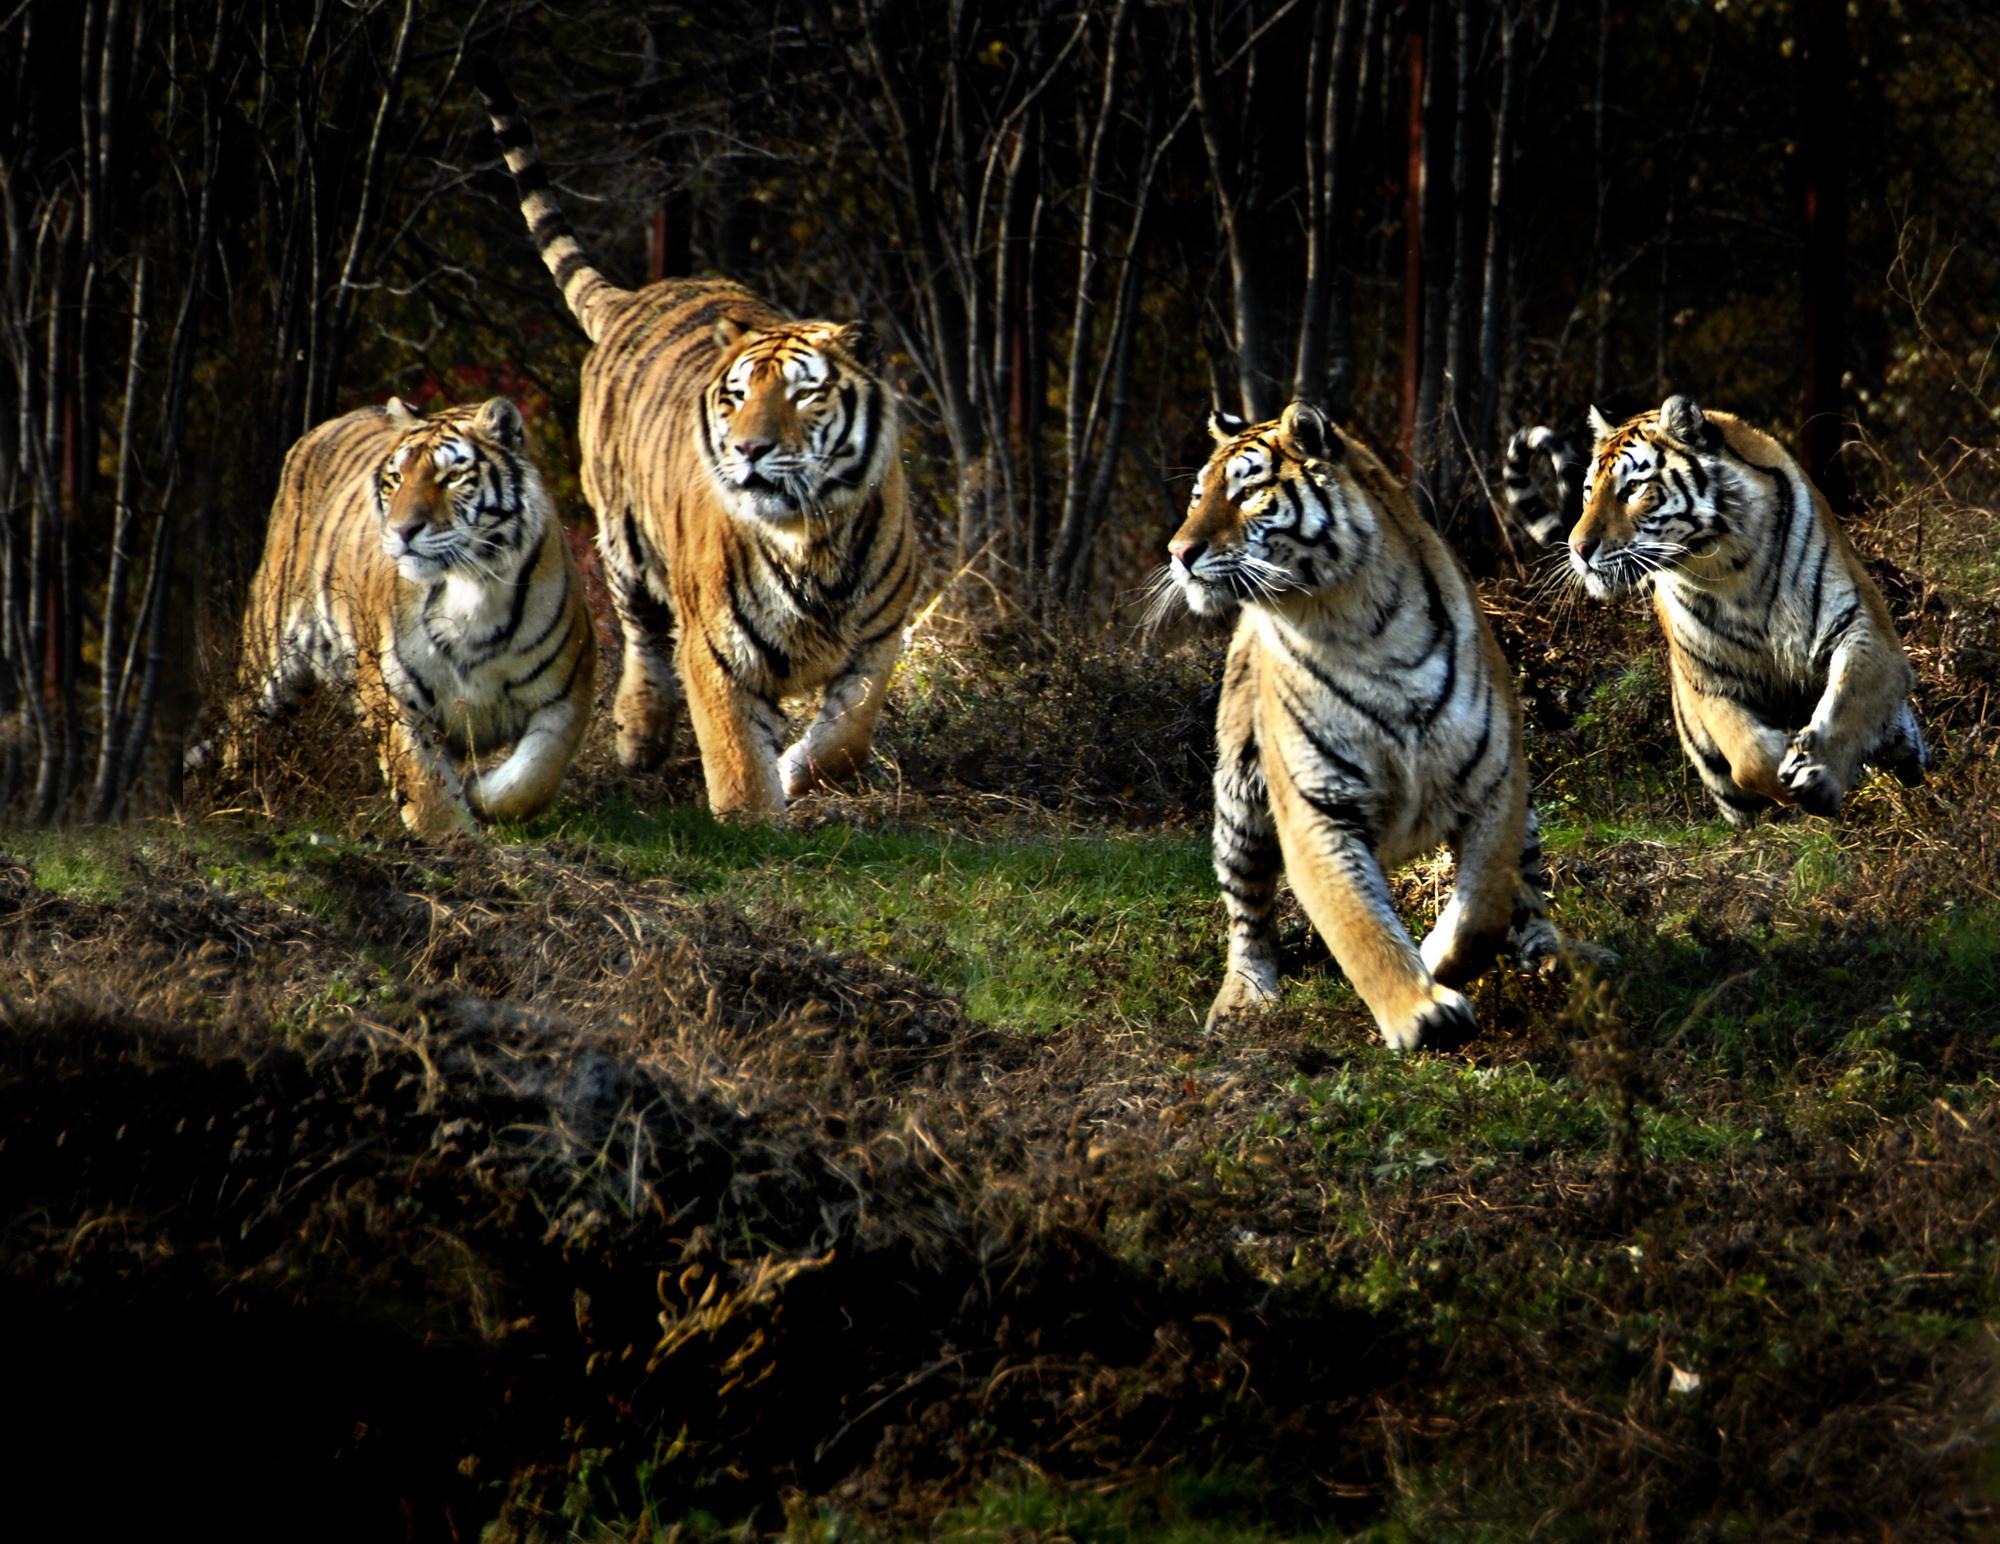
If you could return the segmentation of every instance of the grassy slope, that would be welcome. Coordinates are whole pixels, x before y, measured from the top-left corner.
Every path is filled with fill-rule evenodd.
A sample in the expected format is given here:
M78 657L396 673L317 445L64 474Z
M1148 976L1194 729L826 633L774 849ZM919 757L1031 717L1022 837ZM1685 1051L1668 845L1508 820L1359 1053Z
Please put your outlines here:
M989 1307L938 1327L927 1351L883 1351L835 1409L877 1434L872 1454L798 1471L790 1499L727 1475L696 1416L676 1434L649 1425L643 1393L484 1482L506 1537L729 1530L701 1506L810 1538L864 1520L970 1538L1516 1537L1526 1529L1759 1537L1970 1528L1995 1450L1979 1415L2000 1291L2000 1237L1981 1219L2000 1167L2000 897L1994 880L2000 786L1983 717L1944 715L1945 776L1928 791L1868 786L1841 825L1789 820L1736 835L1704 817L1658 728L1658 684L1644 666L1561 678L1544 662L1540 784L1564 927L1619 951L1615 972L1569 984L1493 973L1475 991L1484 1033L1461 1054L1388 1056L1295 909L1287 913L1288 1002L1259 1026L1215 1040L1197 1031L1222 961L1222 931L1198 817L1161 790L1149 824L1113 766L1072 799L991 813L959 796L812 800L783 827L721 827L696 810L584 787L487 857L435 854L344 830L231 822L10 839L35 888L71 908L18 947L36 967L0 1005L25 1035L111 969L85 945L65 963L45 942L175 903L191 918L122 988L137 1008L241 1028L245 1012L312 1057L366 1025L403 1038L440 989L522 1002L645 1052L725 1037L724 1061L803 1025L953 1047L951 1072L911 1071L889 1040L772 1064L768 1087L686 1051L674 1088L718 1089L776 1129L798 1116L783 1087L819 1089L846 1111L818 1112L799 1152L913 1152L912 1130L937 1154L921 1185L948 1190L997 1257L1044 1262L964 1291ZM1064 1339L1036 1272L1152 1304L1160 1319L1120 1358L1104 1325L1069 1352L1009 1350L1037 1313ZM170 980L217 907L240 935L230 980ZM837 1235L768 1223L722 1247L736 1273ZM1016 1364L1091 1414L1072 1431L998 1386ZM914 760L952 733L934 683L904 709ZM1420 926L1439 898L1435 872L1400 879L1403 908ZM969 1356L990 1382L928 1399ZM1161 1371L1170 1330L1208 1347ZM884 1179L880 1207L914 1217L921 1204ZM1043 680L1007 699L1030 725Z

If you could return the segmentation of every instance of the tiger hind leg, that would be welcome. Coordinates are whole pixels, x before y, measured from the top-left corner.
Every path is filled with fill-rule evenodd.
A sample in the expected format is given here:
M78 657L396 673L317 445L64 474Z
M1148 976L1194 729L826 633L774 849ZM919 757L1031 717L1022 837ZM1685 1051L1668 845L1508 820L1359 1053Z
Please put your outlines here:
M1548 912L1552 886L1540 839L1538 812L1529 805L1513 909L1506 937L1505 952L1521 967L1533 973L1547 975L1565 966L1587 965L1602 969L1619 963L1617 952L1558 930Z
M268 726L280 720L305 698L313 683L315 660L324 650L319 621L309 616L277 633L259 659L247 656L240 671L239 686L215 734L191 746L183 756L184 771L200 772L219 761L224 774L234 777L241 768L245 737L252 721Z
M612 708L616 752L620 765L630 772L659 767L670 752L683 705L683 685L674 663L676 616L666 594L664 573L651 563L630 515L620 522L600 521L598 543L622 637L622 666ZM622 543L615 531L621 522L626 530Z
M1906 700L1900 706L1883 740L1863 758L1865 763L1890 772L1906 787L1916 787L1925 782L1932 763L1931 754L1911 704Z
M1518 857L1523 849L1525 775L1517 768L1485 807L1472 813L1451 844L1455 860L1453 892L1421 947L1422 960L1437 981L1454 986L1472 980L1491 963L1504 945L1517 902Z
M1256 742L1246 736L1222 745L1214 781L1213 861L1228 919L1228 959L1224 981L1208 1012L1204 1027L1210 1030L1268 1007L1279 997L1279 965L1274 922L1277 883L1283 864Z
M1550 880L1542 848L1537 811L1530 805L1527 812L1513 906L1505 941L1505 951L1523 968L1537 972L1546 972L1558 961L1564 942L1549 915Z

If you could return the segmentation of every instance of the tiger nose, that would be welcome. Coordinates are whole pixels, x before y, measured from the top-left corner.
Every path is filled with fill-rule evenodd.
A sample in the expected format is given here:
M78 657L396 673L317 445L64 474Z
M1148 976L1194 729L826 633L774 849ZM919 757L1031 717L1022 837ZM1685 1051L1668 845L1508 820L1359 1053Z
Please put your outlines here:
M416 538L429 522L421 517L408 521L397 527L396 531L406 547L413 545Z
M733 443L733 450L746 461L754 463L773 447L774 442L750 440L738 440Z
M1191 539L1170 543L1169 550L1171 558L1179 563L1183 569L1190 570L1210 546L1205 540Z
M1577 560L1587 565L1601 546L1601 539L1594 535L1572 537L1569 545Z

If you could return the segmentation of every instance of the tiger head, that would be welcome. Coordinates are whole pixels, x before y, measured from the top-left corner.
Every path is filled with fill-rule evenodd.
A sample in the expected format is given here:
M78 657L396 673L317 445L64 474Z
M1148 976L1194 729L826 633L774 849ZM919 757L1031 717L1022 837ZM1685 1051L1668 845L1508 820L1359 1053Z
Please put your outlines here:
M1602 598L1628 590L1662 570L1700 577L1733 529L1725 508L1732 472L1719 462L1723 431L1690 397L1669 396L1660 408L1613 427L1593 406L1589 416L1596 443L1584 486L1582 514L1569 535L1570 569L1591 595Z
M1320 590L1343 581L1364 565L1380 541L1374 508L1346 466L1347 444L1316 407L1296 400L1275 420L1255 425L1219 411L1211 414L1208 427L1216 446L1195 480L1185 520L1169 543L1169 573L1189 608L1200 616L1221 615L1236 603Z
M493 579L501 554L520 550L538 540L546 520L546 498L533 464L523 453L524 425L516 406L505 397L497 397L477 406L453 408L425 419L395 397L385 406L390 420L409 426L378 467L375 491L382 519L381 546L406 580L422 584L456 571Z
M866 324L798 323L756 332L726 318L716 325L715 341L724 353L723 364L705 390L703 427L708 466L729 507L742 519L779 525L820 520L842 510L881 486L896 445L892 398L876 375L881 355L874 331Z

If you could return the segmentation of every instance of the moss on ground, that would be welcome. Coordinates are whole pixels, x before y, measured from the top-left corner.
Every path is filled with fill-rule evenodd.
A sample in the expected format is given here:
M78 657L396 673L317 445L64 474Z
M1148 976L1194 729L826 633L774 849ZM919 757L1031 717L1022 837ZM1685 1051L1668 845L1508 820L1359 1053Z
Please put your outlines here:
M349 815L274 823L244 815L0 840L0 1112L6 1284L20 1313L50 1324L48 1388L122 1376L163 1488L202 1462L144 1390L185 1386L197 1348L239 1409L216 1430L285 1486L336 1466L351 1537L401 1527L495 1539L927 1536L1110 1539L1949 1536L1979 1523L1999 1464L1988 1413L2000 1259L1987 1218L2000 1175L2000 788L1985 711L1923 655L1947 759L1928 790L1869 784L1839 824L1788 818L1734 833L1712 818L1656 722L1657 679L1616 649L1558 651L1527 661L1558 921L1621 959L1568 980L1495 970L1473 988L1482 1032L1454 1052L1389 1055L1294 906L1280 914L1289 986L1283 1007L1220 1037L1198 1031L1223 961L1223 929L1181 717L1210 645L1196 644L1105 721L1156 752L1131 768L1099 753L1000 763L998 718L1038 726L1042 693L1087 696L1089 667L1014 640L991 673L939 649L906 700L907 754L856 796L812 798L779 825L720 825L689 805L688 768L629 785L588 767L554 811L485 845L424 846ZM297 1422L244 1424L275 1398L254 1367L290 1368L289 1409L324 1409L352 1450ZM1436 864L1398 879L1400 905L1421 931L1445 884ZM138 1312L153 1338L117 1371L93 1331ZM1119 655L1104 681L1131 689L1145 662ZM1937 650L1974 645L1946 618Z

